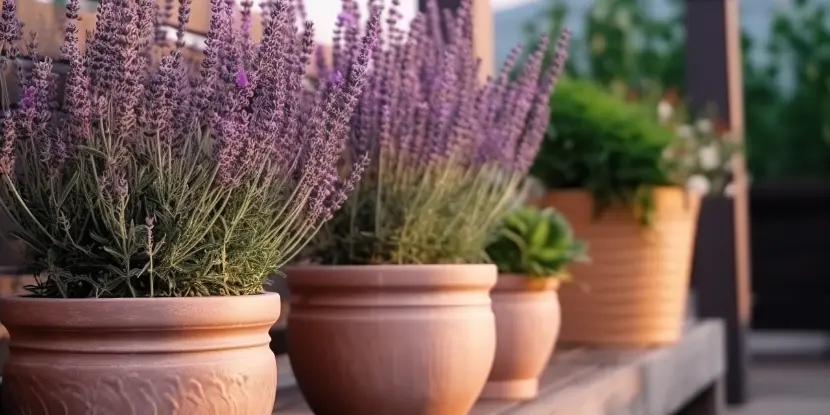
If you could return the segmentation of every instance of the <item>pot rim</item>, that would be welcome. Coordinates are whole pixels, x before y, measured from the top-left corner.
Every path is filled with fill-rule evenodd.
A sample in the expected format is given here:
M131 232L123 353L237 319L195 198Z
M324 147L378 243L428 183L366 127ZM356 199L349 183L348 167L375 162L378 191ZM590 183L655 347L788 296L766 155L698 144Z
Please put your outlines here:
M280 316L281 300L279 293L265 292L252 295L195 297L91 298L49 298L26 296L12 296L0 298L0 322L7 326L40 327L46 329L86 329L141 330L188 328L206 328L256 326L267 324L273 325Z
M691 195L696 195L696 193L687 189L683 186L675 185L658 185L656 186L650 186L657 192L674 192L687 193ZM558 188L546 189L546 193L559 193L563 194L572 193L585 193L591 195L591 191L583 187L564 187Z
M282 271L293 270L334 269L332 268L347 270L384 270L388 268L392 268L396 270L420 270L424 269L435 270L441 270L448 269L455 270L459 268L494 268L495 264L478 263L473 264L388 264L366 265L355 265L349 264L337 265L315 264L300 264L283 267Z
M498 273L495 264L434 264L422 265L406 264L404 265L302 265L287 267L283 270L286 274L289 287L326 287L359 288L373 287L378 288L418 288L433 287L443 289L454 288L463 289L488 289L495 285Z
M517 291L527 291L558 290L562 283L562 281L559 276L541 277L532 277L525 274L509 273L499 273L497 282L494 290Z

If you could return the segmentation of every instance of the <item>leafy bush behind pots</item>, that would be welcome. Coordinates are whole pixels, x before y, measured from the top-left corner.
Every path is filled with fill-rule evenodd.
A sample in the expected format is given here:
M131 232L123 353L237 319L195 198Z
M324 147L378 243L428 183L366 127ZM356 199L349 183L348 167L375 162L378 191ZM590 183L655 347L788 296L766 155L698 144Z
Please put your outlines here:
M763 44L742 28L742 37L746 151L749 171L754 179L806 178L826 176L830 171L830 125L827 115L830 105L830 92L826 80L830 74L830 55L826 51L830 30L830 4L823 0L787 1L783 7L776 6L767 30L770 35ZM685 63L684 0L664 1L669 7L669 15L659 16L654 7L643 7L643 0L595 0L580 18L586 27L584 34L575 38L567 71L570 75L594 80L609 88L626 85L639 90L652 87L676 90L685 97ZM556 30L565 23L570 13L567 1L551 0L549 9L528 24L528 32L533 34L543 30ZM756 59L756 52L763 47L768 59ZM744 2L750 7L754 7L752 2Z
M581 188L591 192L595 199L597 214L615 202L642 208L642 220L648 222L652 202L650 188L676 183L672 176L672 165L663 156L664 152L676 139L673 132L661 124L648 108L617 96L591 81L566 78L561 81L556 94L551 97L551 121L538 156L530 172L550 189L571 188Z

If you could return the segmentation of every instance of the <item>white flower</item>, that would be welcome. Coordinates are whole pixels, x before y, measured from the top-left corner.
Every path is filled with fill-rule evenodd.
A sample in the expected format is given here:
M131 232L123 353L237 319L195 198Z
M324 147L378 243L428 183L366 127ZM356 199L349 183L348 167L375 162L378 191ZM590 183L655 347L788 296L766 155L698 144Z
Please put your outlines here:
M702 195L706 195L710 192L711 186L710 182L705 176L701 175L693 175L688 178L686 185L688 190Z
M672 117L673 113L673 108L671 104L666 101L661 100L658 105L657 110L660 121L666 121Z
M696 129L702 134L708 134L712 132L713 130L713 124L711 120L707 119L701 119L696 122Z
M698 160L701 168L707 171L711 171L716 169L720 167L722 163L721 162L720 152L717 146L712 144L702 147L698 151Z
M724 195L728 197L733 197L735 193L735 186L733 182L729 182L724 188Z
M683 139L687 140L693 138L694 133L692 127L686 124L682 124L684 125L681 125L676 128L676 132L677 136Z

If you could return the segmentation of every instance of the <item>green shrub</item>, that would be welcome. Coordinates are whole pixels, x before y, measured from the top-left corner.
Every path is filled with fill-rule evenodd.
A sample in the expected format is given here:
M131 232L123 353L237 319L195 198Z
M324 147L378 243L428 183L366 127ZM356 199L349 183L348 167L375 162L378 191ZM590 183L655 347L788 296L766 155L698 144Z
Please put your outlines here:
M573 261L586 259L586 247L583 242L575 240L571 226L563 215L550 208L542 210L531 207L523 207L508 215L496 238L487 248L487 253L502 273L525 274L534 277L569 277L564 268Z
M597 84L585 80L563 79L551 99L551 122L539 154L531 170L548 188L581 188L591 192L596 201L597 214L615 202L641 208L643 223L649 223L651 210L651 187L677 183L671 176L673 166L663 157L664 151L674 143L676 138L673 131L660 124L652 109L626 100L607 91Z

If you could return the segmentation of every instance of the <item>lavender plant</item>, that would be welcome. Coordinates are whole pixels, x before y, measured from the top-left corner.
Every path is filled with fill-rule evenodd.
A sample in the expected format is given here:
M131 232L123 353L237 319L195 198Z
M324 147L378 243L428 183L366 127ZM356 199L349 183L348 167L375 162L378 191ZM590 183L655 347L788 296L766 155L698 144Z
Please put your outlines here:
M364 176L354 195L322 231L309 252L312 259L327 264L422 264L487 262L486 243L519 193L521 183L537 152L549 120L548 98L564 66L569 32L563 32L558 45L556 62L548 72L541 71L541 61L548 44L546 36L513 83L509 79L521 51L518 46L499 73L483 84L478 81L479 60L473 56L471 1L462 0L458 12L440 11L435 1L429 1L427 12L414 18L407 33L396 26L401 17L396 0L388 13L387 24L369 75L369 86L358 99L348 143L351 158L369 154ZM331 66L318 59L320 82L336 82L341 74L349 74L357 69L359 22L358 8L354 0L345 0L337 25ZM381 9L381 0L368 4L374 14Z
M380 15L372 14L363 39L354 39L349 71L316 91L303 88L304 73L313 51L313 24L296 27L294 6L290 0L270 1L262 41L252 43L245 12L239 29L235 29L233 2L211 0L212 16L203 59L195 75L181 57L191 0L180 0L175 43L162 49L164 16L175 6L169 3L160 12L154 0L101 0L96 25L82 54L78 44L78 0L69 0L62 58L69 65L64 98L58 101L58 80L51 60L36 56L31 70L26 70L17 51L22 28L14 12L16 0L5 0L0 21L3 66L16 59L23 98L17 103L10 102L7 85L3 84L0 160L0 206L19 228L16 235L31 249L29 267L39 281L30 289L34 295L52 297L120 297L238 295L260 293L267 275L290 260L335 212L358 182L364 163L344 168L343 151L348 140L349 122L366 83L371 56L376 46ZM161 49L161 59L151 58Z

